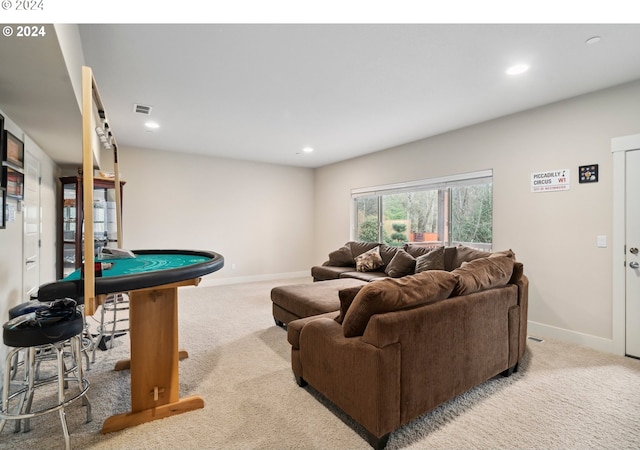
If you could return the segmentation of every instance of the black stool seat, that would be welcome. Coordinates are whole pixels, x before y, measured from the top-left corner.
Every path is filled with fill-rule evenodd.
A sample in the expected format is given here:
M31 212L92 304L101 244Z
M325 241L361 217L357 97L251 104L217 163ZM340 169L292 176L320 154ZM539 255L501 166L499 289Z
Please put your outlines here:
M23 324L11 329L8 322L3 325L3 336L4 344L11 347L32 347L55 343L66 340L81 333L84 327L82 315L77 312L72 318L60 318L56 321L50 320L41 320L38 322L30 324Z
M33 312L43 310L49 308L51 302L41 302L37 300L31 300L13 307L9 311L9 320L19 316Z

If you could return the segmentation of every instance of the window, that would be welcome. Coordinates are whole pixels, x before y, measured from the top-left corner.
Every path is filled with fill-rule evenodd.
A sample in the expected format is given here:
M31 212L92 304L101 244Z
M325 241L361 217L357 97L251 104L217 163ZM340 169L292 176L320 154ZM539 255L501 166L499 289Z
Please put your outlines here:
M483 171L449 177L352 190L353 210L353 240L381 242L391 246L401 246L408 242L426 246L452 245L463 244L482 249L491 250L492 246L492 171Z

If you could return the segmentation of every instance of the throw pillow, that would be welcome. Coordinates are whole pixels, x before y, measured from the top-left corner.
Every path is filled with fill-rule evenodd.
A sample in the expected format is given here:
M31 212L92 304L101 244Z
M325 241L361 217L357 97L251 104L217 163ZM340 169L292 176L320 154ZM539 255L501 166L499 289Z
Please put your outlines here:
M346 288L339 290L338 294L340 301L340 313L335 319L338 323L342 324L347 311L351 305L357 293L361 290L363 286L356 286L352 287Z
M365 272L372 271L382 266L383 262L380 253L379 247L375 247L370 250L363 253L355 258L356 266L356 270L359 272Z
M385 273L390 277L397 278L413 274L415 270L416 262L415 258L402 249L398 249L394 256L389 263L385 269Z
M453 270L451 273L457 277L457 282L452 295L464 295L495 287L506 285L509 281L512 275L514 264L514 260L508 256L499 256L476 259L472 261L463 263L460 268Z
M426 254L416 258L415 273L418 273L429 270L444 270L444 246L438 248L433 250Z
M344 267L353 266L354 260L349 244L345 244L344 246L330 253L329 254L329 260L327 265L331 266Z
M343 332L345 337L359 336L363 334L372 315L404 309L434 302L448 298L456 284L456 276L448 272L434 270L400 278L386 278L369 283L360 289L344 316L343 325Z

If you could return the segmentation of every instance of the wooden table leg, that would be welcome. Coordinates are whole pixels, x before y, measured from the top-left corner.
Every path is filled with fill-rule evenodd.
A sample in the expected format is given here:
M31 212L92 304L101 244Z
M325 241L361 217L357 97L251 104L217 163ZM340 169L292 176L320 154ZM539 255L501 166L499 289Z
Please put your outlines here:
M131 412L110 417L103 423L102 434L119 430L146 422L204 407L204 400L197 395L179 399L178 361L179 357L178 344L177 287L160 287L151 289L131 291L129 316L131 349L131 357L129 361L131 377Z

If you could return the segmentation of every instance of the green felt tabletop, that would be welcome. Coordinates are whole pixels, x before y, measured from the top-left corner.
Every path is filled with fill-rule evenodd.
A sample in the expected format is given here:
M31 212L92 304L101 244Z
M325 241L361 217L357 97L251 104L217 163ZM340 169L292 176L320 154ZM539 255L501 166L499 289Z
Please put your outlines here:
M109 269L102 271L102 277L109 277L144 273L183 267L200 263L210 260L211 258L204 256L188 254L137 254L135 258L119 259L115 258L107 259L95 259L96 262L112 263L114 265ZM63 279L66 280L78 280L82 276L80 267Z

